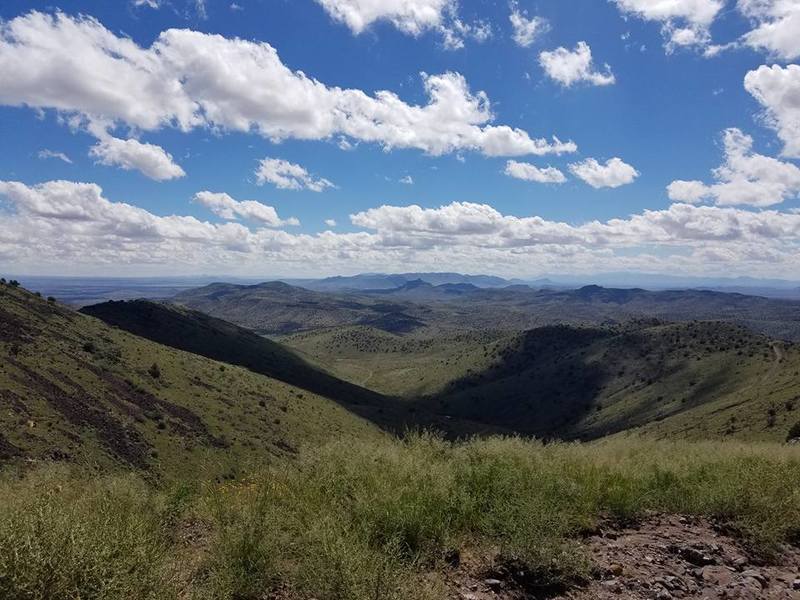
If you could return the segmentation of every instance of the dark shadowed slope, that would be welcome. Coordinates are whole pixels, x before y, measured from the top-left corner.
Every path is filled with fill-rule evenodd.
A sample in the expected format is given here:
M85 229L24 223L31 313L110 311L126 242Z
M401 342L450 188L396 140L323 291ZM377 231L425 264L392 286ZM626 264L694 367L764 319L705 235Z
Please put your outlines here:
M379 394L341 380L308 363L286 347L243 328L194 310L143 300L102 303L82 308L81 312L96 317L111 325L156 342L227 363L241 366L253 371L327 397L336 399L351 404L381 404L385 399Z
M536 329L492 345L474 368L437 395L418 401L460 418L483 420L524 433L548 437L591 438L629 430L641 430L665 437L768 439L784 441L791 426L800 419L800 350L793 345L775 341L732 324L720 322L669 323L645 322L614 328L581 328L558 326Z
M376 427L327 399L281 381L189 353L170 348L106 325L101 321L47 301L21 289L0 284L0 460L53 459L107 467L137 468L159 476L191 476L202 471L211 475L235 473L251 462L292 453L305 443L315 445L333 437L381 435Z
M309 363L284 346L238 326L202 313L177 306L139 300L123 302L110 302L83 308L82 312L96 317L114 326L159 343L249 369L333 400L385 429L396 432L404 432L407 428L424 427L442 431L448 435L458 436L497 430L491 423L474 423L461 419L448 419L422 407L413 407L404 402L339 378Z

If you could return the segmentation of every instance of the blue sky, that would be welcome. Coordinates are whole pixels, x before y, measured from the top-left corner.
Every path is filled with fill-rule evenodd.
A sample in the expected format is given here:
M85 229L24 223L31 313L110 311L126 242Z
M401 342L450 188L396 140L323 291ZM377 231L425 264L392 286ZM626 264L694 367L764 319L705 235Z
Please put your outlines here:
M457 2L451 0L182 0L53 3L7 0L0 5L0 265L6 272L130 273L330 274L407 267L493 272L521 277L557 271L646 270L667 273L800 277L800 1L674 0L671 14L656 11L648 0L615 0ZM332 88L359 92L372 99L383 89L396 95L402 109L430 103L424 78L448 74L464 83L461 93L474 101L482 91L487 96L480 129L502 125L524 132L526 139L573 141L576 151L535 154L520 150L517 143L494 149L458 137L455 143L440 143L435 123L387 122L369 113L378 137L317 126ZM247 41L247 48L269 45L287 70L301 71L325 88L325 96L298 97L298 119L278 141L264 129L295 116L270 113L263 91L237 55L220 71L213 83L201 78L199 63L174 67L174 56L217 51ZM132 46L137 57L152 51L165 30L191 31L202 34L170 47L175 54L167 66L159 62L144 83L120 75L120 102L98 93L90 69L81 70L78 52L93 60L121 59L111 51L97 59L98 31ZM255 175L261 159L279 159L306 171L311 181L328 180L322 191L282 188ZM202 113L189 127L159 113L174 96L149 81L184 81L186 101L197 102ZM506 174L509 161L558 170L557 182L539 183ZM250 117L254 124L244 126L209 116L207 86L215 85L214 107ZM540 19L539 32L523 45L516 40L511 18ZM57 33L75 41L73 61L37 41ZM252 207L231 209L230 202L254 201L274 208L281 222L253 218ZM193 217L206 228L202 234L175 233L174 223L158 217ZM135 93L159 123L118 110ZM88 199L64 182L95 184L102 190ZM196 193L227 194L226 207L197 200ZM116 143L133 139L141 152L120 157ZM575 166L596 159L597 177L590 180ZM591 51L591 64L580 66L578 43ZM114 205L122 202L144 210L132 217ZM92 30L84 41L70 32L70 26ZM79 217L63 207L86 201ZM141 59L167 62L165 51ZM562 53L548 71L545 55ZM106 143L105 159L89 150ZM426 17L408 16L414 9L430 9ZM148 226L129 231L127 218ZM140 164L156 160L158 175ZM669 187L674 181L693 182L694 187ZM440 133L442 138L462 126L458 122ZM711 173L727 161L727 175ZM632 220L652 212L647 224Z

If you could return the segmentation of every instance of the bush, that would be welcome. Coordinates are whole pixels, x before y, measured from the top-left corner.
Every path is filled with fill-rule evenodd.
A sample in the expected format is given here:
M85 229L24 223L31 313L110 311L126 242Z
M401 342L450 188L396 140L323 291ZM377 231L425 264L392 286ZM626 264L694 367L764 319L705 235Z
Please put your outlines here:
M795 439L800 439L800 421L797 421L789 430L787 436L787 442Z
M153 493L133 477L89 480L67 476L60 470L37 473L23 481L6 483L0 490L0 565L0 597L18 600L44 600L59 598L122 600L130 598L159 600L175 597L164 570L167 542L159 520L160 508Z
M159 379L161 376L161 372L159 367L157 363L153 363L149 368L147 372L151 377L155 379Z

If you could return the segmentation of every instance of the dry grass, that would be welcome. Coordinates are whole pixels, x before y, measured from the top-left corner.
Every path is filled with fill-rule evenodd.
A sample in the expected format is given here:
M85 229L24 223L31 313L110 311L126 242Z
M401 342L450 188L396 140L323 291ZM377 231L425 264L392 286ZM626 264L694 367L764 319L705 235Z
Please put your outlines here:
M58 597L103 598L258 598L277 586L295 597L325 600L441 597L425 573L436 570L450 550L477 543L499 548L501 559L523 564L539 585L568 585L587 576L587 560L576 550L579 534L603 515L634 520L650 511L703 515L728 523L766 557L800 533L800 450L786 446L730 443L661 443L622 438L588 445L540 443L518 439L488 439L455 445L424 434L402 440L335 443L304 455L289 465L260 472L244 480L156 490L132 478L89 477L48 469L0 485L0 504L9 508L0 515L0 598L41 599ZM179 534L187 523L202 524L203 540L186 543Z

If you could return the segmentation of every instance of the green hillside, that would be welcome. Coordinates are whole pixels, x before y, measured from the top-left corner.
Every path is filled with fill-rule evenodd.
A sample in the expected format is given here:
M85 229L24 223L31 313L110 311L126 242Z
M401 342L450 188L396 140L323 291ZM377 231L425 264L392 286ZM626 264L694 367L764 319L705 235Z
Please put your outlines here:
M468 375L473 370L491 364L486 355L489 347L508 337L508 333L500 333L489 330L469 331L443 331L433 335L400 335L365 326L351 326L299 333L281 338L281 343L294 349L305 357L347 380L382 393L409 398L441 392L451 381Z
M294 454L304 444L316 445L331 438L381 436L376 427L324 397L265 376L145 340L41 298L22 289L0 285L0 425L0 458L17 462L48 459L94 465L100 468L132 467L158 476L202 470L206 473L232 475L243 470L251 462Z
M443 392L418 401L425 404L437 403L439 410L460 418L482 419L529 435L589 439L635 429L662 437L713 439L728 437L783 441L792 425L800 419L800 352L796 346L752 333L742 327L722 322L696 322L673 324L650 321L614 328L580 328L561 326L534 329L497 345L484 356L491 364L449 384Z
M361 386L358 381L347 381L329 373L298 355L291 349L243 328L196 311L177 306L141 300L110 302L82 308L81 312L100 318L106 323L155 342L248 369L333 400L355 413L392 432L401 433L410 428L434 429L451 436L460 436L497 431L493 424L445 417L423 406L411 406L394 397Z
M456 419L468 419L529 435L589 439L629 430L665 437L716 439L728 437L782 441L792 425L800 419L800 353L795 345L776 341L727 322L705 321L672 324L650 319L605 327L549 326L513 335L489 330L427 336L399 336L363 327L340 328L295 334L281 340L339 376L375 390L404 397L414 406Z

